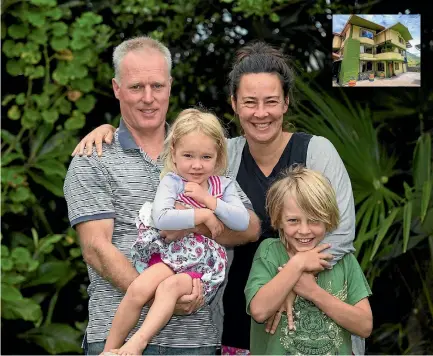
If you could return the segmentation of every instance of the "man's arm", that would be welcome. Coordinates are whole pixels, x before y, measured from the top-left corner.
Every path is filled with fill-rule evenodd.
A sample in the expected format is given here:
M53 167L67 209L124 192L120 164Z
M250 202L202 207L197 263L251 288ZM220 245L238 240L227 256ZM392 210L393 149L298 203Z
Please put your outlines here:
M244 244L257 241L259 239L261 231L260 221L256 214L251 210L247 209L250 216L249 222L247 230L243 231L234 231L226 227L224 229L220 236L216 237L215 241L224 246L230 247ZM196 227L195 232L196 232L205 236L211 236L209 229L205 225L201 224Z
M111 243L114 226L114 219L102 219L83 222L75 226L79 237L84 260L89 265L102 277L107 280L115 287L124 292L125 292L131 283L139 274L125 256Z

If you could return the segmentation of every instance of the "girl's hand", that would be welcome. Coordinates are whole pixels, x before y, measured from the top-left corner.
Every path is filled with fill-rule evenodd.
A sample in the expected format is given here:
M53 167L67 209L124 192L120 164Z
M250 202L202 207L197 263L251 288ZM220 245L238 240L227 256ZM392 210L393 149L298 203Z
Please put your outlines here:
M213 239L217 238L224 230L224 225L213 213L209 215L209 217L204 223L208 229L209 229Z
M216 206L216 198L212 197L207 190L206 190L201 186L197 183L193 182L188 182L185 184L184 191L184 195L188 197L190 197L197 201L199 203L203 204L208 208L212 210L215 210ZM214 202L214 204L212 204L212 203L212 198ZM210 205L212 206L207 206Z
M311 250L304 252L300 252L296 253L293 257L297 262L301 264L302 270L306 272L318 272L322 271L326 268L330 268L331 266L328 261L332 260L333 256L328 253L323 253L322 251L330 247L329 243L317 246Z
M95 144L98 156L102 156L102 142L109 144L111 144L116 128L109 124L105 124L98 127L85 136L75 148L71 155L72 156L78 155L81 156L84 154L84 149L86 149L86 155L91 156L93 149L93 144Z

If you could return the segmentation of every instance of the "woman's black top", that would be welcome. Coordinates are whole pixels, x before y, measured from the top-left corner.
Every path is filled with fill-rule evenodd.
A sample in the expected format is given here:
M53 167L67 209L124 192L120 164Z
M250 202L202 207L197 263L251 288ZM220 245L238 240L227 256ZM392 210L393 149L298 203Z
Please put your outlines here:
M242 153L242 157L237 177L237 181L242 189L249 198L257 215L260 219L262 232L259 241L240 246L234 247L234 258L229 272L227 285L223 296L224 310L224 326L222 340L223 345L246 349L249 349L250 331L250 317L246 312L246 304L244 290L248 277L254 255L260 243L267 238L278 238L278 233L272 229L265 207L266 193L270 185L278 176L281 171L294 163L305 164L309 142L312 136L304 133L294 133L289 141L278 162L269 176L265 176L256 163L250 153L248 143L246 143Z

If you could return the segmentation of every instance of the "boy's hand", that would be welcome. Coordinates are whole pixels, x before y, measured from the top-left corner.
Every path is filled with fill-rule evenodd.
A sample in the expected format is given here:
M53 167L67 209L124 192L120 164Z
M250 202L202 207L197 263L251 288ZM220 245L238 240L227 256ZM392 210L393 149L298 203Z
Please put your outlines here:
M289 330L296 330L294 323L293 314L293 306L296 295L292 290L283 303L275 314L270 318L266 322L265 332L269 333L274 334L278 326L281 319L283 313L286 312L288 321Z
M322 271L326 268L330 268L331 266L328 261L332 260L334 256L330 255L332 254L321 252L331 246L328 244L324 244L315 247L311 250L304 252L299 252L292 258L297 260L297 262L301 264L301 269L306 272L318 272Z
M298 281L295 285L293 289L294 292L298 295L308 300L311 300L312 296L312 295L316 289L316 288L320 288L317 284L316 279L313 274L304 272L301 276Z
M286 311L288 320L288 324L289 330L296 330L296 328L294 322L293 311L295 310L293 309L295 298L296 300L296 295L294 291L292 290L287 297L283 304L284 304Z

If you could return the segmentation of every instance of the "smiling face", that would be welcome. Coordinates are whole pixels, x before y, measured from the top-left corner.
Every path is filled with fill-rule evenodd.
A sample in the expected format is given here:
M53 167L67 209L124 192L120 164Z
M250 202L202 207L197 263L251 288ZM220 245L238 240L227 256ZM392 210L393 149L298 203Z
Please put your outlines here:
M172 154L177 173L189 182L194 182L201 185L203 188L208 189L207 181L210 176L215 174L215 170L217 162L217 148L214 140L208 136L200 132L192 132L179 139L174 148Z
M304 212L299 207L295 199L291 196L287 196L284 201L284 206L280 223L280 229L282 230L288 251L291 255L297 252L302 252L310 250L319 244L325 238L326 228L324 222L310 220Z
M168 108L171 86L171 78L169 75L167 63L163 55L155 49L146 49L144 50L131 51L124 56L120 64L120 84L114 78L112 82L114 93L120 104L121 115L126 125L131 132L136 133L155 130L164 125Z
M279 78L276 74L270 73L251 73L242 75L239 84L236 101L232 96L232 108L238 115L247 140L259 143L273 142L282 132L283 116L287 111L288 107L288 98L284 98L283 89Z

